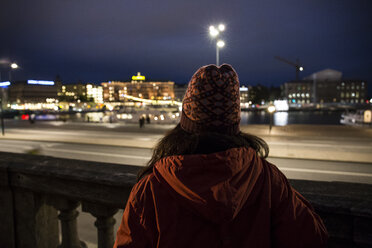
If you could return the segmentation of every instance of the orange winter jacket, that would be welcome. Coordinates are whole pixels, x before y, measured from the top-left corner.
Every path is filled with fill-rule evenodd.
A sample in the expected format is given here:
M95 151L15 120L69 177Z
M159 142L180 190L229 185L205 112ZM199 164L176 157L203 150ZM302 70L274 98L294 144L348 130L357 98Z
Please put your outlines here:
M170 247L174 248L191 247L257 247L262 248L271 247L296 248L307 247L316 248L325 247L327 239L327 232L323 222L303 196L293 189L278 168L258 156L254 150L249 148L235 148L212 154L198 155L172 156L164 158L156 163L152 173L139 181L133 188L127 203L117 235L114 247L133 247L137 248L148 247Z

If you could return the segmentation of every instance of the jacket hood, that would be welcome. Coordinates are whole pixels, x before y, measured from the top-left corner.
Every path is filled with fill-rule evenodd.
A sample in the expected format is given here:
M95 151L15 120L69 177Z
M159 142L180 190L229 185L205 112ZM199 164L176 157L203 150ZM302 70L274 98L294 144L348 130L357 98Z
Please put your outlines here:
M261 173L263 166L254 149L248 148L233 148L225 151L211 154L183 155L166 157L157 162L154 166L154 174L156 178L169 192L175 199L195 213L215 223L222 223L230 221L236 217L242 208L244 206L252 204L259 193L262 183Z

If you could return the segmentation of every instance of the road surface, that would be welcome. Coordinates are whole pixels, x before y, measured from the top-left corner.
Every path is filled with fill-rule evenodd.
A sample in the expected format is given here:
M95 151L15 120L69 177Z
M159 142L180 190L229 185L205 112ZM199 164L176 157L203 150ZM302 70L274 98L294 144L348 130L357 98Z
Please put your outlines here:
M152 153L151 149L147 148L126 147L88 144L84 144L53 142L30 141L10 140L0 140L0 151L22 153L31 152L49 156L74 159L92 161L121 164L125 164L141 166L145 166L147 162L150 158ZM315 180L326 181L337 181L361 183L372 183L372 164L366 163L345 162L301 159L281 158L269 157L268 161L278 166L288 178L295 179Z

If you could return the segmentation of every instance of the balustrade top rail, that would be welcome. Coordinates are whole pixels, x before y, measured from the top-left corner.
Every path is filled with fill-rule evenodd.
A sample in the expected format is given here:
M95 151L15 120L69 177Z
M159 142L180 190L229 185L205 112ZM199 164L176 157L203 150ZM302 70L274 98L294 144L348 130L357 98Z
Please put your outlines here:
M23 154L0 153L0 185L5 186L10 185L13 187L23 188L35 192L45 193L49 195L64 196L73 199L100 203L124 209L126 200L132 187L136 182L136 174L140 167L127 165L108 164L96 162L92 162L68 159L63 159L44 156L39 156Z
M18 189L38 195L45 195L52 199L67 199L72 202L87 202L83 209L94 209L90 206L104 206L110 209L124 208L131 189L136 182L136 175L140 167L136 166L102 163L23 154L0 153L0 201L4 201L0 209L0 217L9 213L18 215L16 203L9 203L9 198L3 197L4 193L14 194ZM372 185L335 182L322 182L299 180L290 180L291 184L310 201L324 220L331 235L337 244L352 244L356 243L372 245L372 231L366 231L358 226L372 226ZM103 244L98 247L110 247L112 240ZM7 230L6 225L4 221L0 226L0 230ZM353 226L350 228L340 227L341 224ZM11 243L5 243L0 240L0 246ZM11 212L4 208L14 208ZM339 223L340 217L345 218ZM94 215L93 210L87 210ZM60 204L53 201L55 206ZM97 212L97 217L102 209ZM4 237L0 235L0 239Z

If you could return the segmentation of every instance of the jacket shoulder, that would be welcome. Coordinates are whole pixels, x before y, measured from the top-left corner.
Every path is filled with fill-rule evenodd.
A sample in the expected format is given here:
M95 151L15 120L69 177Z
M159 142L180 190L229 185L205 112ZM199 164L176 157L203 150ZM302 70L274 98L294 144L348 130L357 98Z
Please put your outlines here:
M131 193L129 197L128 202L130 202L135 209L137 209L141 206L144 206L148 201L152 199L153 191L154 187L157 187L157 182L155 176L151 173L143 178L133 186Z

